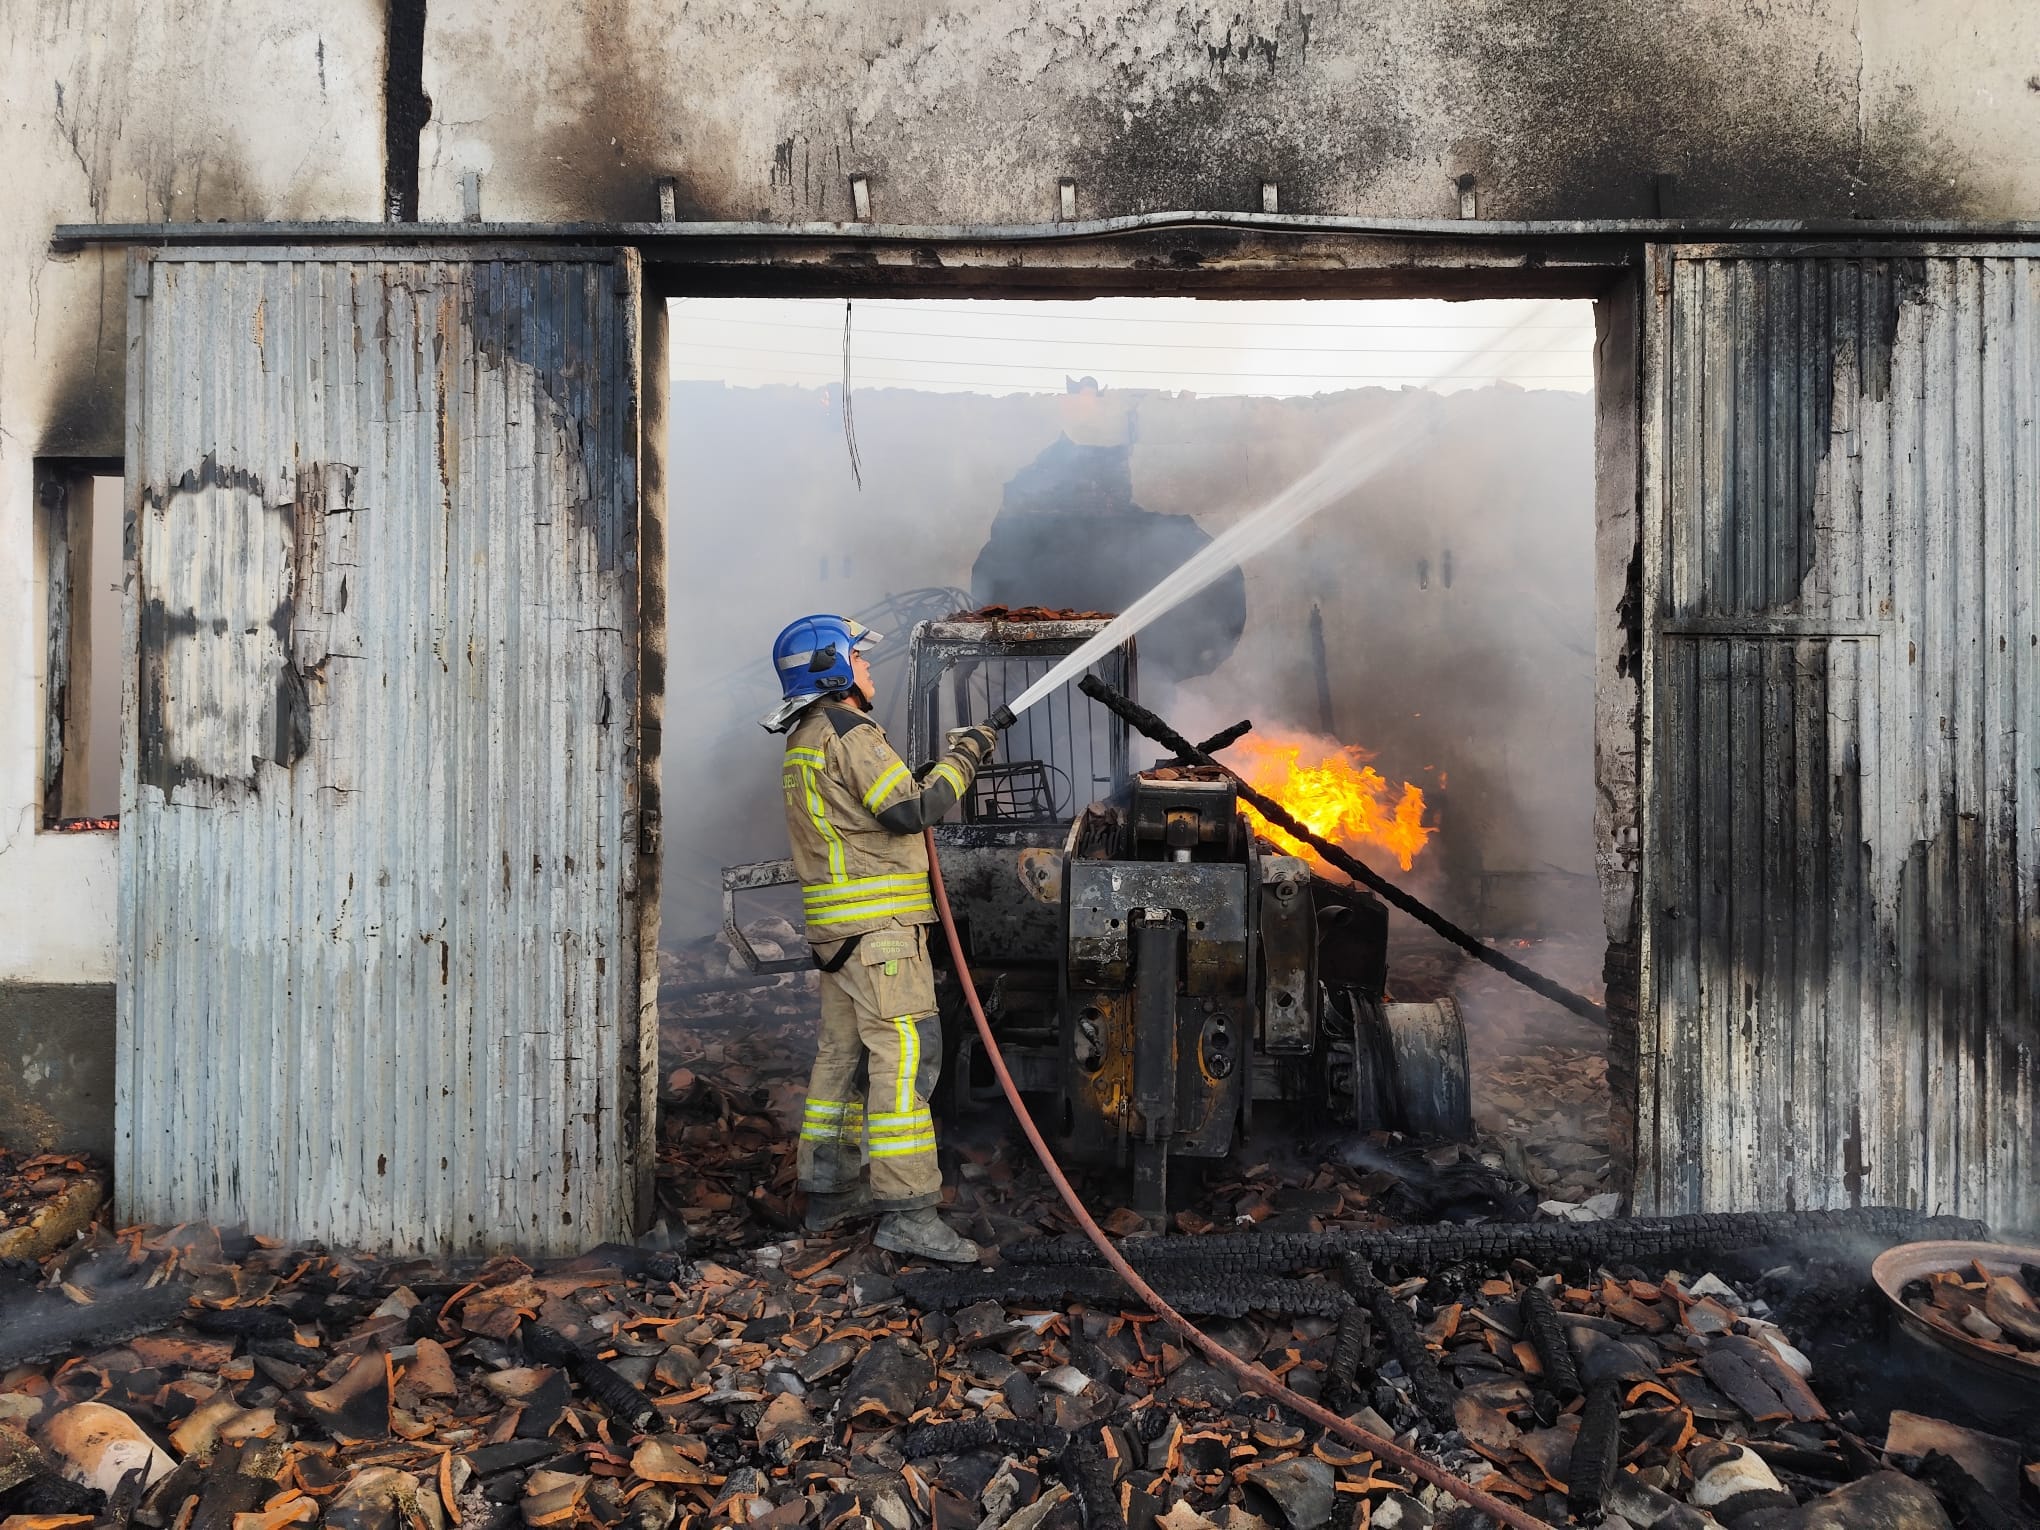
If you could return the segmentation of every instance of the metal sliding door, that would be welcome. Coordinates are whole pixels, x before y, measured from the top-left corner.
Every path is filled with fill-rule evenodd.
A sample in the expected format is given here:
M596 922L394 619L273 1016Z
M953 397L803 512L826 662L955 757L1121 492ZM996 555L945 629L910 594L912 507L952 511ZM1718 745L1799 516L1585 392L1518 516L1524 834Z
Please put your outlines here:
M304 250L190 250L134 262L129 346L130 675L121 832L117 1184L124 1218L244 1224L260 1233L400 1251L571 1250L630 1233L652 1145L649 1041L639 1007L639 277L630 252L462 252L458 259Z
M1638 1200L1666 1211L1890 1202L1981 1217L2005 1228L2040 1226L2040 555L2040 263L2032 246L1775 248L1673 247L1652 252L1643 396L1646 655L1646 936Z

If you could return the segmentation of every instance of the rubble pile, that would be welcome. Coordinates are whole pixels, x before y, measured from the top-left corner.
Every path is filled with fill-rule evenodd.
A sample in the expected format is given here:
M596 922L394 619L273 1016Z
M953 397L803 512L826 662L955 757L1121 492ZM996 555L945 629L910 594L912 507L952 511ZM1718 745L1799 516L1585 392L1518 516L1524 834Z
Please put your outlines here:
M995 1111L944 1132L949 1221L1001 1255L992 1270L907 1269L858 1231L803 1236L792 1155L813 1026L800 997L753 991L737 1004L698 995L667 1011L660 1132L659 1225L645 1240L560 1262L379 1260L194 1227L114 1230L100 1224L0 1265L0 1530L285 1530L494 1530L516 1526L669 1530L1359 1530L1469 1523L1448 1498L1258 1398L1133 1302L1072 1230L1044 1176ZM1845 1233L1850 1251L1928 1236L1976 1236L1975 1227L1882 1212L1627 1221L1538 1216L1532 1196L1483 1153L1308 1132L1288 1148L1215 1164L1163 1240L1145 1239L1109 1175L1077 1181L1150 1280L1221 1343L1306 1395L1553 1523L1773 1530L1838 1525L2015 1525L2040 1493L2040 1446L2021 1425L2003 1439L1941 1418L1860 1406L1827 1315L1870 1300L1860 1267L1833 1286L1809 1283ZM70 1184L104 1185L82 1159L0 1160L0 1199L17 1219Z
M819 1003L816 975L812 969L762 973L752 971L722 935L661 948L659 956L662 1010L669 1015L683 1009L691 1016L715 1017L756 1011L813 1016ZM785 918L770 915L745 924L745 936L762 961L778 961L790 955L804 956L807 949L798 930Z
M1300 1530L1440 1523L1451 1504L1241 1389L1108 1285L1060 1289L1095 1273L1039 1241L1047 1259L985 1272L903 1270L859 1235L781 1239L718 1258L613 1245L556 1265L376 1262L185 1227L159 1232L93 1230L54 1255L0 1273L0 1516L26 1516L13 1530L56 1530L98 1522L166 1530L266 1530L321 1521L343 1527L768 1525L775 1530L1094 1530ZM1895 1524L1942 1525L1935 1494L1993 1493L1946 1448L1981 1448L1947 1425L1917 1457L1875 1445L1829 1401L1765 1295L1789 1270L1748 1281L1590 1261L1550 1269L1469 1249L1625 1247L1620 1224L1523 1226L1176 1239L1179 1289L1220 1275L1214 1337L1285 1381L1555 1523L1610 1514L1633 1525L1834 1525L1838 1492L1910 1507ZM1276 1264L1343 1246L1337 1277L1255 1274L1239 1251L1266 1244ZM2004 1463L2015 1485L2040 1453L2015 1447ZM1524 1245L1525 1234L1601 1241ZM1924 1498L1894 1462L1935 1484Z
M1415 1001L1451 998L1465 1016L1476 1128L1512 1174L1554 1215L1586 1220L1613 1215L1622 1198L1609 1148L1611 1101L1607 1074L1608 1030L1526 990L1442 941L1411 935L1390 952L1391 999ZM1491 937L1513 954L1591 998L1600 999L1603 944L1597 936L1547 936L1532 939Z
M16 1154L0 1143L0 1259L36 1259L60 1246L89 1224L106 1196L106 1176L83 1156L68 1153Z

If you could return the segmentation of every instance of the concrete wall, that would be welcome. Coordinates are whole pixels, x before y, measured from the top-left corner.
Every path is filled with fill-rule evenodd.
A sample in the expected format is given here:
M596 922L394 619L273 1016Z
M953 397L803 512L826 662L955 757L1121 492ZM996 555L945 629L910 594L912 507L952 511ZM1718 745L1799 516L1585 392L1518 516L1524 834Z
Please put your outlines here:
M112 834L45 835L39 832L44 660L43 549L32 507L32 462L38 455L121 456L126 276L121 252L49 258L49 228L63 220L183 220L377 216L382 184L382 11L376 0L336 0L302 23L274 4L83 0L0 9L0 164L6 165L8 217L0 220L0 982L111 982L116 848Z
M1261 181L1275 180L1287 212L1456 217L1459 174L1476 176L1480 214L1491 217L2032 215L2040 209L2040 163L2031 152L2040 115L2040 9L2012 0L1950 5L1904 0L1175 0L812 0L706 5L673 0L429 0L425 88L436 108L423 140L422 215L459 217L459 176L482 171L484 217L549 219L652 216L654 176L676 177L682 216L800 221L850 217L848 176L868 174L878 222L939 224L1052 221L1059 177L1075 179L1080 217L1158 210L1258 208Z

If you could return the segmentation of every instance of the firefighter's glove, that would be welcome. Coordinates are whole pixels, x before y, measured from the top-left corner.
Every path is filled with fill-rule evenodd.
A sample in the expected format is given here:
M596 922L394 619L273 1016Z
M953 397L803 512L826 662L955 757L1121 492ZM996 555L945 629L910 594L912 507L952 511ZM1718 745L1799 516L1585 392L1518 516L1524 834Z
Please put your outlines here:
M950 749L968 751L980 766L990 758L996 746L997 738L996 732L988 723L949 730L945 737Z

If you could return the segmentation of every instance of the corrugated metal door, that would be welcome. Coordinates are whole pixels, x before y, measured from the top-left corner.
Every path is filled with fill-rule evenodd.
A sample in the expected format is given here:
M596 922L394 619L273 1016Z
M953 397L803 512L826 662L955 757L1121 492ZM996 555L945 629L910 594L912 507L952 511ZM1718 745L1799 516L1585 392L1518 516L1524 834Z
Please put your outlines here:
M2002 1228L2040 1226L2040 1072L2040 437L2040 254L2034 247L1784 248L1677 247L1653 252L1644 385L1646 644L1646 1035L1640 1105L1640 1200L1666 1211L1891 1202L1986 1218Z
M651 1147L649 1047L637 990L639 285L634 254L578 251L444 260L254 250L166 253L134 263L130 335L131 675L121 837L117 1190L127 1219L210 1219L280 1236L396 1250L576 1249L629 1232Z

